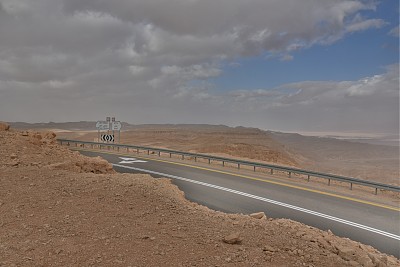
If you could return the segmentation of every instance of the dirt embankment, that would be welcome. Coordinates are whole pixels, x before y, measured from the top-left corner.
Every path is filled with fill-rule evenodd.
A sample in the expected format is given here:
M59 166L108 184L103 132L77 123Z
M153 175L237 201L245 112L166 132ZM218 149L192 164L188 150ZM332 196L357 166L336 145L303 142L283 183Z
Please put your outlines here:
M182 192L167 179L154 179L147 175L116 174L108 163L100 159L89 159L56 144L52 133L16 132L4 128L0 134L0 266L399 266L400 262L394 257L380 253L373 248L299 223L284 219L271 220L259 214L252 216L216 212L186 200Z

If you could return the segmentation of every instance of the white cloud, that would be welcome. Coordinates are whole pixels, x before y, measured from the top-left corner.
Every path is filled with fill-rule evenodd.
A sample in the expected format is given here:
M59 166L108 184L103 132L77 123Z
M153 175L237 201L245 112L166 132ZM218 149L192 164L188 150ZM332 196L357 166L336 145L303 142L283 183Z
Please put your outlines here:
M347 32L354 32L361 31L373 28L380 28L386 24L383 19L372 19L368 20L363 20L355 22L347 26L345 30Z
M360 130L367 132L375 132L398 133L399 125L399 65L397 64L388 67L384 73L354 81L344 81L340 82L324 81L301 82L289 84L268 90L243 90L229 93L225 98L224 107L230 106L233 113L252 107L254 121L261 122L263 116L267 116L275 127L289 130L290 125L303 130L333 130L337 129Z
M11 121L22 120L31 121L97 119L106 113L116 115L129 122L198 122L263 125L265 118L264 110L274 110L267 119L277 127L282 124L280 118L290 122L282 106L300 109L314 104L317 109L321 103L330 100L382 97L386 89L379 89L388 76L384 74L374 86L371 82L319 83L299 83L272 90L242 91L224 95L214 92L214 87L205 81L222 74L221 66L228 62L234 62L239 58L267 53L286 61L293 59L291 52L309 48L314 45L331 43L352 32L381 27L384 23L381 19L362 18L359 13L364 10L374 10L377 2L366 0L286 0L276 1L254 0L120 0L106 1L84 0L0 0L0 112L2 119ZM292 110L299 117L308 115L301 110Z
M293 56L289 54L287 54L283 55L280 59L282 61L290 61L294 59L294 57Z
M389 35L396 37L399 37L399 31L400 33L399 28L399 26L397 26L390 30Z

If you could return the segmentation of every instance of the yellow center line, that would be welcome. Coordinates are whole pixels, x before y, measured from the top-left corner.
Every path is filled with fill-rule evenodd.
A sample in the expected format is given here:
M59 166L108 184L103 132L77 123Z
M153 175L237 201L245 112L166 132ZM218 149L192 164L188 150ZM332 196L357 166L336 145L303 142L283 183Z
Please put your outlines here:
M129 156L130 157L134 156L136 158L142 159L146 159L154 161L166 163L183 166L207 171L224 174L252 180L283 186L300 190L306 191L338 198L356 202L364 204L378 207L400 212L400 208L368 201L340 195L303 187L275 181L258 178L245 175L232 173L213 169L181 163L158 159L151 158L142 156L137 156L135 155L112 151L103 151L86 149L74 147L70 149L84 151L101 153L113 155Z

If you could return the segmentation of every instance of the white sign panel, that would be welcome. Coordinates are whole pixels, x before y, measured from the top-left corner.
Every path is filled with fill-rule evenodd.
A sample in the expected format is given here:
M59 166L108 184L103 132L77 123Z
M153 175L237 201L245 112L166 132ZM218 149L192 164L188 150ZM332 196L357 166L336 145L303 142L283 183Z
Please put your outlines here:
M102 130L109 130L109 122L105 121L97 121L96 126L97 129Z
M121 128L121 123L119 121L116 121L112 122L112 130L117 131L119 131Z

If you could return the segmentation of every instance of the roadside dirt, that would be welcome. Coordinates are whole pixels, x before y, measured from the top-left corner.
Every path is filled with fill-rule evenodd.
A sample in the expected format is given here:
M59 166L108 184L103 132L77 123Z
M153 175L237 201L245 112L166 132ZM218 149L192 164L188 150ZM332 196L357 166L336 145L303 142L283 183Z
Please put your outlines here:
M239 214L226 214L214 211L186 200L183 193L167 179L155 179L145 175L116 174L108 163L99 158L91 159L56 144L53 133L21 132L10 130L2 130L0 137L0 266L381 266L400 266L400 261L392 256L383 254L371 247L290 220L282 219L269 219L261 214L251 216Z

